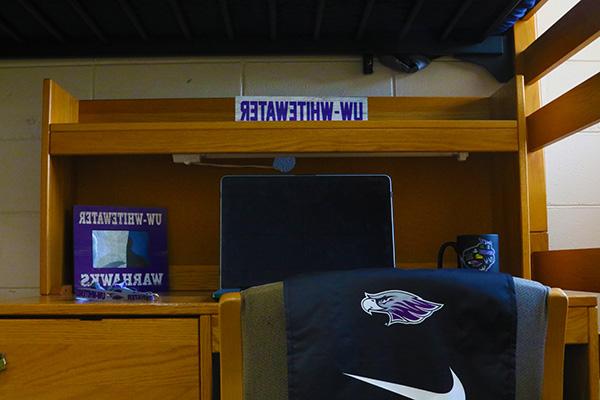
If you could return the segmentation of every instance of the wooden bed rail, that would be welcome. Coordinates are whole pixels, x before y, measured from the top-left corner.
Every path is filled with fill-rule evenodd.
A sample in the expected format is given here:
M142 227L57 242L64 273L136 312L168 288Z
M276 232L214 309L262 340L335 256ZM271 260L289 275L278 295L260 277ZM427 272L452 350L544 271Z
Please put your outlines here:
M600 292L600 248L592 248L588 249L554 250L535 252L532 255L532 279L542 282L547 285L561 287L566 289L593 292Z
M516 62L518 71L524 75L526 84L531 84L540 79L600 36L600 0L582 0L576 5L517 57Z
M535 151L600 122L600 73L597 74L538 110L527 117L528 151Z
M539 80L596 39L600 37L600 0L582 0L539 37L520 48L516 48L516 72L524 76L526 90L537 86ZM538 110L530 104L527 120L527 131L528 151L533 152L600 122L600 74L597 74ZM542 1L530 12L522 23L533 23L533 20L528 21L546 1ZM515 35L524 33L521 27L515 27ZM528 103L532 96L527 96Z

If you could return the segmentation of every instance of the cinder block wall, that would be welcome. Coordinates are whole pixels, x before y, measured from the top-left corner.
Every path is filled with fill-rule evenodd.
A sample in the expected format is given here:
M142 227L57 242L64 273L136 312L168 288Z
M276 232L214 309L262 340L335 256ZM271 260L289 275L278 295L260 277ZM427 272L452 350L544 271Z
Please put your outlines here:
M80 99L137 98L227 97L241 95L472 96L487 96L494 92L500 85L480 67L447 59L437 61L424 71L414 75L397 74L377 64L374 75L362 75L360 58L350 57L288 57L283 58L229 58L57 60L0 61L0 298L38 294L39 276L39 203L41 91L43 78L52 78ZM594 156L600 149L600 136L590 131L551 148L547 153L550 232L552 247L600 246L600 177L597 173L600 161ZM555 77L544 80L544 99L548 100L567 84L572 85L582 80L583 70L589 77L600 64L599 45L593 51L582 53ZM563 0L550 1L553 10L547 12L549 21L564 5ZM546 83L555 78L556 84Z
M547 197L550 247L554 249L600 247L600 124L546 148ZM547 103L594 75L600 71L600 38L542 80L542 103ZM576 4L579 0L550 0L548 4L541 9L538 20L538 32L543 32L553 23Z

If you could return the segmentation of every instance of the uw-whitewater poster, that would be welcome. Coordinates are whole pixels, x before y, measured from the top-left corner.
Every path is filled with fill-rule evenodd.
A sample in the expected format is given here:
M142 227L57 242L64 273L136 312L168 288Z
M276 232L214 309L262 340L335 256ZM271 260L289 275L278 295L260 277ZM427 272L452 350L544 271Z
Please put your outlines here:
M162 292L168 291L167 211L163 208L140 208L78 205L74 207L73 223L74 265L74 288L92 288L99 285L105 288L121 285L141 291Z
M368 121L368 98L364 97L300 97L296 96L290 97L266 96L237 96L235 100L235 121L279 122L288 121Z

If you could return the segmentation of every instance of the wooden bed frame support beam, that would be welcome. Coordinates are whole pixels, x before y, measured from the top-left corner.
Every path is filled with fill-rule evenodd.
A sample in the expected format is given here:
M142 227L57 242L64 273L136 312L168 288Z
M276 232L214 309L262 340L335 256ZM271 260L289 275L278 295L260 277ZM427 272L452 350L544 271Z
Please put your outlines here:
M600 73L597 74L530 115L527 119L528 137L528 151L535 151L580 131L588 127L600 122Z
M543 34L516 58L517 71L525 76L525 83L530 84L536 82L600 36L600 0L582 0Z
M109 44L110 42L102 30L90 15L84 8L81 4L79 0L67 0L71 7L75 12L94 34L103 44Z
M193 39L193 35L188 22L187 21L186 16L180 4L179 0L169 0L169 3L182 33L188 41Z

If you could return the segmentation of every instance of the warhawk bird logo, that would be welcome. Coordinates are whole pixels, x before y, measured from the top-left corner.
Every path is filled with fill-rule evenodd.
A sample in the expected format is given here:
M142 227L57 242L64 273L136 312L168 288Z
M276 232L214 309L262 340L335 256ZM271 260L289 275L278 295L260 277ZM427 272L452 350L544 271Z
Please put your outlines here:
M464 250L461 256L463 264L464 264L471 268L482 271L488 271L496 261L496 254L492 242L479 237L477 244Z
M412 293L399 290L389 290L373 294L365 293L365 297L361 302L361 306L364 311L370 315L374 312L388 315L389 319L386 326L398 323L405 324L419 324L432 315L436 311L442 308L443 304L433 302L424 299Z

